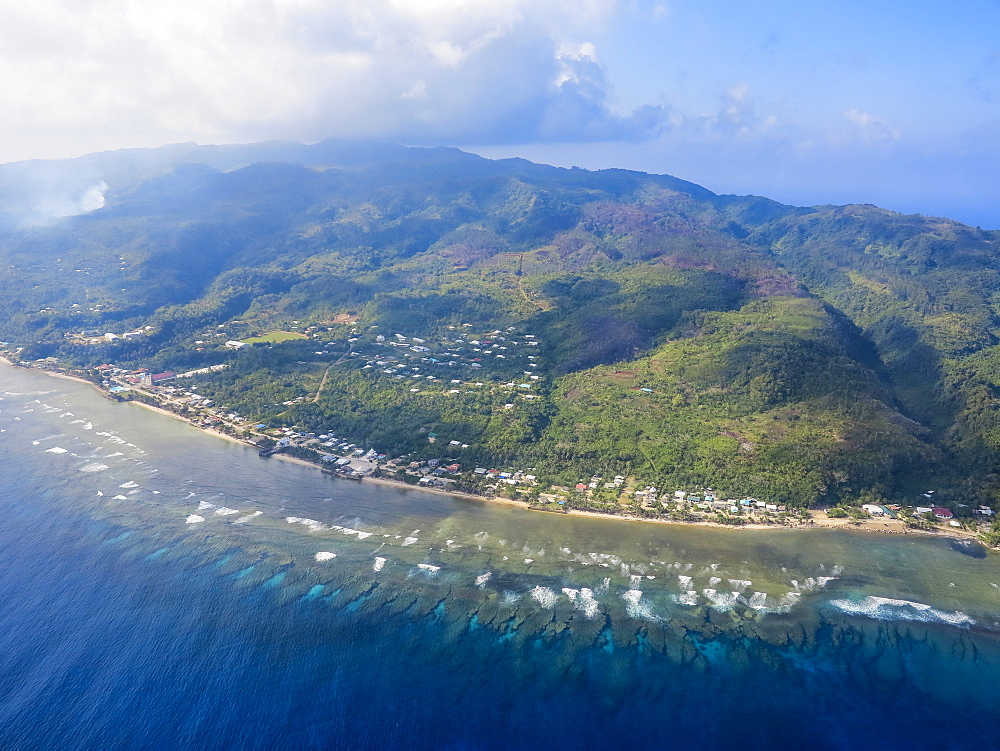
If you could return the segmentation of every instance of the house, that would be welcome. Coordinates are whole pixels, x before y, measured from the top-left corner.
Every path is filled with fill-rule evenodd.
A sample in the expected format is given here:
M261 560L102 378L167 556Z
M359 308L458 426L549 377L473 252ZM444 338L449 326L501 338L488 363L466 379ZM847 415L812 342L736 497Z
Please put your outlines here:
M167 380L173 379L176 377L174 373L170 371L166 371L161 373L156 374L152 374L149 376L151 384L154 385Z
M936 517L940 519L951 519L954 515L952 511L946 508L940 507L935 507L930 510L934 515Z
M232 340L225 342L225 347L232 349L241 349L249 345L244 342Z
M875 517L881 517L885 516L883 509L880 505L870 504L863 504L861 508L870 516Z

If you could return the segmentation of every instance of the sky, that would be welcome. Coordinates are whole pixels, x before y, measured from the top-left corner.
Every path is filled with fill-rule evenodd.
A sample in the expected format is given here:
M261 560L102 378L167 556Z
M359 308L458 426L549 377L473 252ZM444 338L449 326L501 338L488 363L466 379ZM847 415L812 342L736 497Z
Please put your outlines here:
M896 211L946 216L986 228L1000 228L1000 0L791 2L782 0L131 0L0 0L0 162L77 156L94 151L182 142L235 143L280 139L313 142L333 137L368 138L414 145L453 145L490 157L518 156L560 166L616 167L671 174L721 193L756 194L793 204L873 203Z

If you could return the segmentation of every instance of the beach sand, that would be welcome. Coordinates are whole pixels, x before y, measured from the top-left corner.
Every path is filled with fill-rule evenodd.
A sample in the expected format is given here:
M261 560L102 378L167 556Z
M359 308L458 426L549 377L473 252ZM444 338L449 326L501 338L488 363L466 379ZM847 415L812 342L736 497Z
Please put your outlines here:
M685 521L659 518L642 517L626 514L612 514L584 510L570 509L564 512L555 512L568 516L586 517L627 522L695 527L708 527L738 531L792 529L799 530L834 529L873 533L931 535L967 540L979 540L978 533L964 529L949 527L932 530L921 530L909 528L899 520L867 519L857 522L843 518L831 519L821 512L812 512L811 522L801 522L793 524L753 523L742 525L730 525L708 520ZM530 506L524 502L496 496L490 497L446 489L417 486L394 479L366 477L364 482L427 493L435 493L487 503L514 506L529 510L548 511L542 508ZM249 442L214 429L198 425L189 419L162 407L135 400L128 402L144 408L187 423L200 430L216 437L252 448L258 448ZM65 373L46 369L36 368L48 375L85 384L105 393L99 386L91 381ZM306 460L276 452L272 457L306 467L321 469L320 465ZM0 356L0 361L19 368L8 359Z

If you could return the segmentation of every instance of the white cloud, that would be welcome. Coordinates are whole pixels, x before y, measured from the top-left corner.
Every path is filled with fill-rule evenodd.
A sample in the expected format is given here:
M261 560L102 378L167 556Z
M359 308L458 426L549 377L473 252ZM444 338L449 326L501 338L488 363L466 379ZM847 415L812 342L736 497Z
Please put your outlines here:
M0 141L10 153L0 152L0 162L47 141L71 152L104 147L183 140L319 139L333 136L368 137L425 142L517 141L635 137L657 126L656 109L615 115L610 87L589 36L603 28L615 11L615 0L337 0L173 0L169 3L146 0L36 0L0 6Z
M894 141L899 139L901 135L899 129L882 119L865 112L853 108L844 112L843 116L850 122L857 126L857 132L863 142L868 143L874 143Z

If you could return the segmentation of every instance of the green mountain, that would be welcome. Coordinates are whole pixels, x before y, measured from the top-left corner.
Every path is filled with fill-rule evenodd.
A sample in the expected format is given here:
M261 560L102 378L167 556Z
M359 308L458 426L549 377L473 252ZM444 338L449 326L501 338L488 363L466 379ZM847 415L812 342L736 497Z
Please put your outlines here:
M567 170L516 160L489 161L454 149L414 149L370 143L329 142L312 146L276 143L227 147L178 146L0 167L0 335L28 361L51 356L85 369L104 363L180 371L226 363L228 368L191 378L192 387L255 420L330 434L388 453L457 459L466 465L529 467L554 482L620 474L658 485L702 486L805 506L873 495L904 499L929 488L956 504L994 502L1000 468L1000 234L942 219L897 214L871 206L790 207L759 197L721 196L676 178L617 170ZM236 349L224 343L282 331L290 334ZM96 335L145 332L109 341Z

